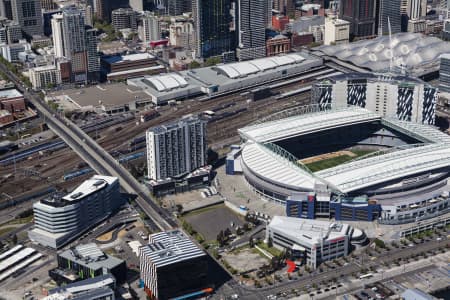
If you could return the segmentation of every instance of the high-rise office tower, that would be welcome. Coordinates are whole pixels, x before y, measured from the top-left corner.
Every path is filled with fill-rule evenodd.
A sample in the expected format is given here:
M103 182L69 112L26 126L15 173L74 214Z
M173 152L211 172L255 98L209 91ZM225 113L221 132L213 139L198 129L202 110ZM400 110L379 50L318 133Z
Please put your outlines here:
M339 18L350 22L350 32L351 38L356 37L363 37L372 36L376 34L376 8L377 1L373 0L341 0L340 5Z
M19 23L24 33L29 36L36 35L43 35L43 22L41 8L41 4L40 0L11 0L11 7L13 20Z
M63 10L62 14L57 14L53 16L52 23L53 39L56 57L65 57L71 60L72 80L76 82L90 80L91 77L97 78L95 73L99 71L99 57L97 50L97 35L95 30L85 26L83 13L79 9L72 7L68 7Z
M450 54L445 54L440 56L440 66L439 77L440 83L439 87L440 91L448 93L450 93Z
M142 41L144 42L145 46L149 46L149 43L152 41L160 40L161 37L161 33L159 17L154 14L154 13L146 11L143 15L142 18L142 24L143 28L142 32L143 36L142 37Z
M392 34L401 32L401 0L380 0L379 21L379 34L389 34L389 23L390 21L391 30Z
M265 34L266 20L265 16L267 12L263 1L259 0L237 0L237 23L238 43L236 53L238 60L247 60L264 57L266 53L265 48Z
M231 0L225 0L221 1L213 0L193 0L192 5L192 10L194 19L194 23L196 35L196 56L206 58L217 56L222 56L222 60L233 60L235 55L235 42L236 38L233 26L234 21L232 14L232 4Z
M7 19L12 20L13 18L12 11L12 7L11 0L0 0L0 16Z
M146 133L147 153L148 177L155 180L164 179L185 174L206 165L207 161L206 126L206 122L198 118L191 117L179 121L175 123L160 126L149 129Z
M96 17L100 20L107 22L111 22L111 14L113 10L120 8L125 8L129 7L129 0L95 0L95 4L94 6L96 14Z
M166 5L165 3L166 9L166 13L171 16L174 16L181 15L186 12L190 12L192 9L192 2L188 0L166 0Z
M420 19L422 17L426 16L427 2L426 0L408 0L408 15L409 19L414 20Z

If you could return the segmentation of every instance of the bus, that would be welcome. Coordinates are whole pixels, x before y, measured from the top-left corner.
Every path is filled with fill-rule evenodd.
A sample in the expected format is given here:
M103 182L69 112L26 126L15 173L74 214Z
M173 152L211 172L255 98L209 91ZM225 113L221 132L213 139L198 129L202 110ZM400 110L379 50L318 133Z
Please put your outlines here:
M25 134L21 136L21 140L22 139L26 138L31 137L31 134Z
M373 277L373 273L368 273L363 275L362 275L358 278L361 279L369 278Z

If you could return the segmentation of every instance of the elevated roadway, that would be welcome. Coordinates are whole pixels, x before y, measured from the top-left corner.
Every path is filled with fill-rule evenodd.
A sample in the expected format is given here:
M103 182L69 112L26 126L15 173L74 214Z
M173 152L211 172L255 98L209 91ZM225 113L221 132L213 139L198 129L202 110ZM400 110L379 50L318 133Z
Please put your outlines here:
M122 188L128 193L137 195L136 201L139 206L155 225L159 230L168 230L178 226L169 214L154 203L149 195L149 191L144 187L123 167L106 151L102 148L84 132L69 120L59 116L52 112L43 101L38 94L28 91L18 77L7 69L5 65L0 64L0 69L17 87L34 106L37 111L44 117L49 128L53 131L70 147L97 172L101 174L118 177Z

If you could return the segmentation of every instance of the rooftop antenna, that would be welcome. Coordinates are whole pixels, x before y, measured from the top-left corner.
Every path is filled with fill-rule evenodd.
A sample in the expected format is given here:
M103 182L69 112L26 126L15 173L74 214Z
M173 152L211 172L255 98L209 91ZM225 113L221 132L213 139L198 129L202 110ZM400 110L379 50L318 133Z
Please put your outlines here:
M390 61L390 65L389 69L390 73L392 73L393 65L394 55L392 47L392 36L391 25L389 15L388 18L388 26L389 36L389 40L390 56L391 54Z

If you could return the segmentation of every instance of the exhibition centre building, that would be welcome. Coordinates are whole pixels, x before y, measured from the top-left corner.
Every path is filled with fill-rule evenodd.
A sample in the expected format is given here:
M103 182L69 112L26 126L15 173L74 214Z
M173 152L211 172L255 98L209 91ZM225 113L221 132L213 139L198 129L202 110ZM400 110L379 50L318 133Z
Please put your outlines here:
M381 223L390 224L398 224L416 221L440 215L449 211L450 137L432 126L385 117L360 107L348 107L323 110L318 107L303 107L285 111L260 122L240 129L239 133L244 141L238 155L227 158L227 174L241 172L251 189L263 198L286 205L287 216L307 218L326 217L338 220L377 220ZM240 170L233 170L235 165Z

